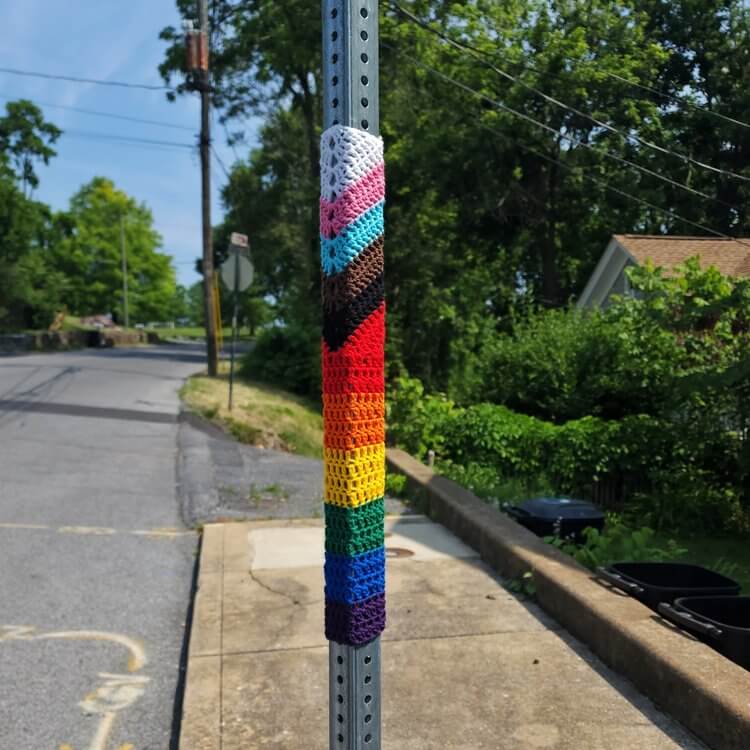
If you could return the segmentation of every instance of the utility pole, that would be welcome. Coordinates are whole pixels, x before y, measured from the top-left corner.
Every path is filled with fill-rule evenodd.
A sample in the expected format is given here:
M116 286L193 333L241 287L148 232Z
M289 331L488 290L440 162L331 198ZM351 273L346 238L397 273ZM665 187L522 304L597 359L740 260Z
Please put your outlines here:
M125 328L129 329L128 283L128 278L127 255L125 239L124 220L124 215L120 214L120 234L121 258L123 282L123 302L124 324Z
M207 367L209 376L216 376L218 371L218 356L214 292L214 270L211 216L210 133L210 104L209 47L210 35L207 0L199 0L199 32L197 36L198 46L198 67L196 71L201 98L201 116L200 149L202 193L202 229L203 251L202 261L207 355Z
M384 378L385 313L383 279L383 208L385 189L382 141L379 136L378 65L378 0L322 0L324 111L321 145L321 253L324 303L323 386L325 445L326 590L325 626L329 647L329 750L381 750L381 634L385 626L384 485L385 481Z

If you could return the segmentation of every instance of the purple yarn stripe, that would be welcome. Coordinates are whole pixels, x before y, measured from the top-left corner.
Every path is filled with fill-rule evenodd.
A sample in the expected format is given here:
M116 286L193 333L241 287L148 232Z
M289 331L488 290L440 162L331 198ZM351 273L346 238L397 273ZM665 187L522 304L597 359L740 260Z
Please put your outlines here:
M386 612L385 607L385 594L378 594L370 598L353 604L347 604L326 600L325 607L325 633L328 640L344 645L363 645L369 643L379 636L385 627Z

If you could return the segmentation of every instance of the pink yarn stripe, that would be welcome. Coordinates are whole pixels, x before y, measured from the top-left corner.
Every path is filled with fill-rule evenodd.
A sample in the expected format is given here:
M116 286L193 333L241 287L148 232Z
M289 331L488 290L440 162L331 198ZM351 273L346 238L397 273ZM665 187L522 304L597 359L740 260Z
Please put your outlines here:
M385 190L384 164L380 163L363 177L345 190L335 201L330 202L321 196L320 203L320 224L322 236L331 239L340 234L343 229L384 198Z

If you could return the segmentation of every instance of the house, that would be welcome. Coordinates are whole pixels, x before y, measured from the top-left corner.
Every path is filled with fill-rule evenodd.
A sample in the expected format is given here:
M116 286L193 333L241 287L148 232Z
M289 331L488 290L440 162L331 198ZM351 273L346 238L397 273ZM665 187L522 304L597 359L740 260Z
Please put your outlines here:
M611 295L626 295L630 293L629 283L625 272L628 267L643 264L649 259L657 267L662 267L667 275L691 257L698 257L702 267L714 266L724 275L736 277L750 277L750 239L727 239L716 237L702 237L626 234L613 236L579 298L577 304L578 308L607 306Z

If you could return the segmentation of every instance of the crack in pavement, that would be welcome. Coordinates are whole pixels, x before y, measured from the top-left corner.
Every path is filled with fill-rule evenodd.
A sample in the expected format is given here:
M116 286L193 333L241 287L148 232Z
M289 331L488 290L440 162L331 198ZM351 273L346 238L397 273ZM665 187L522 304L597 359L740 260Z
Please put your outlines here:
M249 573L250 578L262 588L274 594L285 598L292 602L295 606L301 605L305 606L316 603L303 601L286 592L275 589L262 581L256 576L252 570L247 573Z

